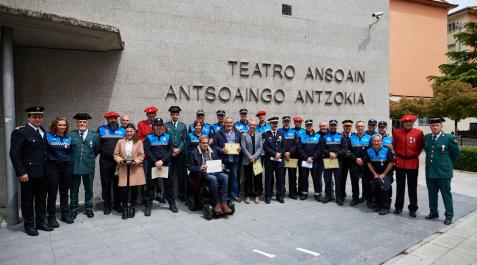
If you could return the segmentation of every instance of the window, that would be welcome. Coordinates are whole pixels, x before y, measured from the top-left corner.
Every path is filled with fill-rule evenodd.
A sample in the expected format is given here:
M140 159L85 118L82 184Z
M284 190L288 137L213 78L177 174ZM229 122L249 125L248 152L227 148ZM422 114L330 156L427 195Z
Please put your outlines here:
M291 5L283 4L282 5L282 15L286 15L291 16L292 14L292 9Z
M424 118L419 118L418 121L418 126L425 126L429 125L429 122L428 117L422 117Z

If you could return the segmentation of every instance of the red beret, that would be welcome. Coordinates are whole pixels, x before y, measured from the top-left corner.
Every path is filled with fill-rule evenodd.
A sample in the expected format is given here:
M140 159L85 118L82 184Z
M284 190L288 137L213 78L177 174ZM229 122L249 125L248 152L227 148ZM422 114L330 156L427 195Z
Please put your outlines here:
M104 113L104 118L117 118L121 116L116 112L112 111L110 112L109 112L105 114Z
M266 111L265 110L261 110L257 112L256 117L263 115L266 115Z
M149 107L148 107L144 109L144 112L147 113L155 113L159 110L155 107L153 106Z
M295 116L294 118L293 116L293 121L296 122L303 122L303 119L301 117Z
M417 117L413 115L407 114L408 115L404 115L400 120L401 122L410 121L416 121L417 119Z

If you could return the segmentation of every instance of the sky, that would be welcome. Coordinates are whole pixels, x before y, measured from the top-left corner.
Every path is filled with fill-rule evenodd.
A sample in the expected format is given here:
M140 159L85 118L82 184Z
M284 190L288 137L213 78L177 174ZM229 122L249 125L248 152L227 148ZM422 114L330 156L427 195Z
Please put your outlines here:
M460 5L456 8L449 11L452 12L453 12L464 8L470 6L477 6L477 0L446 0L449 2L453 4L457 4Z

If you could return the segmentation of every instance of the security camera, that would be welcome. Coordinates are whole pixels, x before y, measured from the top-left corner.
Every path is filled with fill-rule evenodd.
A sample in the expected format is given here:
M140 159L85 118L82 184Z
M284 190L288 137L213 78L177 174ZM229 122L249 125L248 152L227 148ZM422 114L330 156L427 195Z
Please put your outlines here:
M378 20L383 14L382 10L381 12L378 12L372 13L372 17L376 17Z

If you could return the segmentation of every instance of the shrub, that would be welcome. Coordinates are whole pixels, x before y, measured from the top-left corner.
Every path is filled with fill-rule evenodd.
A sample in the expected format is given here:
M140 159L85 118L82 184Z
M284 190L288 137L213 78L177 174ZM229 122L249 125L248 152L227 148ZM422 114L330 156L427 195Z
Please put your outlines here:
M457 162L455 166L455 169L463 170L468 171L477 172L477 147L465 147L465 145L462 149L461 157L460 158Z

